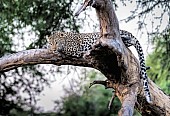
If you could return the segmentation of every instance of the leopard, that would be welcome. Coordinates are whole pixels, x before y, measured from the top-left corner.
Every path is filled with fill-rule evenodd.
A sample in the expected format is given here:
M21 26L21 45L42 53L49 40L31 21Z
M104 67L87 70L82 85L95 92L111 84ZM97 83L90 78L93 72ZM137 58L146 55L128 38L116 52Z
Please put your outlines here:
M49 44L48 47L51 50L55 53L59 52L64 54L68 56L77 57L82 57L83 53L84 53L89 50L93 48L92 47L100 36L100 33L82 33L66 32L55 32L53 35L47 38L48 44ZM93 39L90 39L91 38Z
M84 53L91 49L92 49L92 47L101 36L99 32L91 33L84 33L66 32L55 32L54 34L49 37L48 38L47 40L49 44L49 49L53 51L55 53L59 52L65 55L75 57L82 57ZM138 54L140 67L140 75L143 81L143 86L146 99L148 103L152 103L151 96L149 89L148 78L146 71L145 60L143 50L141 45L137 38L131 33L127 31L123 30L120 30L120 36L122 40L126 47L134 46Z

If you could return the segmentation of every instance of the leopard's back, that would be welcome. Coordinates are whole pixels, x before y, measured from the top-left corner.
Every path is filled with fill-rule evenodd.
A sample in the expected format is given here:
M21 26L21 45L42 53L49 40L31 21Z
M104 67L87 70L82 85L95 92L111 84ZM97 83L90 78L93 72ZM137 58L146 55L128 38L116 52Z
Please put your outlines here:
M83 33L79 34L79 37L84 39L82 40L80 46L81 44L80 48L81 49L79 50L84 52L89 50L93 48L92 47L97 40L98 38L99 40L100 34L101 33Z

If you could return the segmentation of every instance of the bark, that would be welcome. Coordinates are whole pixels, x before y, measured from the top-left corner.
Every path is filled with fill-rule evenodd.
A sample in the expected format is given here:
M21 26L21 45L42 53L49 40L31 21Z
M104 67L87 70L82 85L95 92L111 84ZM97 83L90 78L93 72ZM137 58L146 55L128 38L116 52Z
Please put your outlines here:
M53 64L58 66L63 65L71 65L80 66L91 67L91 65L83 59L81 58L76 58L68 57L64 57L59 54L55 54L51 51L47 49L31 49L29 50L21 51L17 53L12 54L4 56L5 57L0 58L0 72L5 72L9 70L26 65L46 64Z
M162 116L167 115L165 116L170 116L170 97L163 93L163 91L156 86L150 79L149 82L150 90L152 97L153 103L149 105L146 101L143 91L142 82L141 82L139 73L140 69L139 64L137 60L131 52L130 50L125 47L120 37L119 32L119 26L115 12L114 13L112 2L109 0L95 0L93 6L96 10L100 23L100 31L102 36L93 48L88 52L90 54L85 54L85 58L74 58L69 56L65 56L59 53L55 54L51 51L47 49L35 49L23 51L0 58L0 72L4 72L21 66L26 65L45 64L66 65L72 65L90 67L94 68L100 71L105 75L108 80L106 83L101 82L108 88L114 88L116 96L121 100L122 106L118 114L121 116L132 116L135 108L140 111L142 115L149 115L153 116L158 115ZM89 0L84 0L87 1ZM98 82L94 83L95 84Z

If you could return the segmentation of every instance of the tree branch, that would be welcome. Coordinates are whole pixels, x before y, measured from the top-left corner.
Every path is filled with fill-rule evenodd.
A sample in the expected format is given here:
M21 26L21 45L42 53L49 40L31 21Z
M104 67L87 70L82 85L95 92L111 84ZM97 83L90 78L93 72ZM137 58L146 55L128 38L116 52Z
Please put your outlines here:
M54 64L59 66L60 65L68 65L85 66L92 67L87 61L81 58L74 58L66 56L67 57L63 57L59 54L61 53L55 54L51 51L47 49L30 49L32 50L27 50L12 54L4 56L5 57L0 58L0 72L4 72L12 69L26 65L46 64Z

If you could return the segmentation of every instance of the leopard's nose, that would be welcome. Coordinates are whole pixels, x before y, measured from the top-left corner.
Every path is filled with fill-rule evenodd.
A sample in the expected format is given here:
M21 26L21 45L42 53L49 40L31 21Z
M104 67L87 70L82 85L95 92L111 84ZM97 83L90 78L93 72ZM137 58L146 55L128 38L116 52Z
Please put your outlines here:
M59 47L57 50L58 52L62 52L63 51L63 47Z
M60 52L64 51L64 47L63 43L58 42L57 47L56 51L57 50L59 52Z

